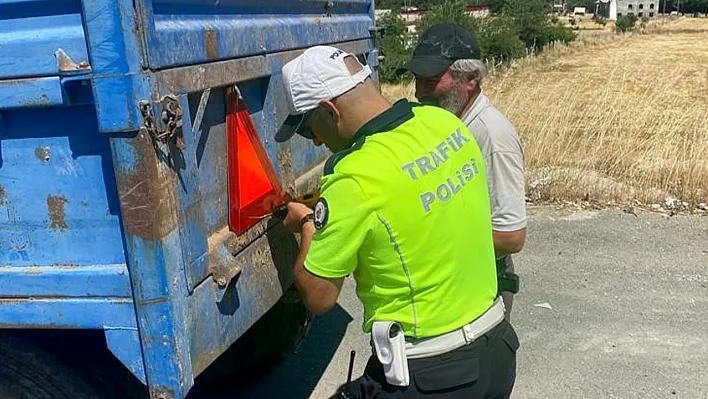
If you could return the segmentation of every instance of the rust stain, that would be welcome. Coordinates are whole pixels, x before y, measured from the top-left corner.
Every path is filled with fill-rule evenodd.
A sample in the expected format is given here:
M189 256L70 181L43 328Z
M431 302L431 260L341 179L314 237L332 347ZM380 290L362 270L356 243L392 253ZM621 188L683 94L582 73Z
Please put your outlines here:
M65 220L65 205L67 201L66 197L61 196L57 196L47 195L47 204L49 212L50 222L50 228L56 230L66 230L68 226Z
M4 186L0 185L0 206L5 205L6 201L6 195L5 191Z
M205 38L206 56L207 60L212 60L218 58L218 44L216 38L216 32L210 28L206 28L205 31Z
M164 166L161 161L151 139L148 135L143 134L130 139L130 144L136 151L136 163L131 171L119 171L117 175L123 221L126 233L148 239L158 239L164 237L177 227L176 202L176 175L172 170Z
M176 395L175 395L174 391L167 387L163 386L158 386L150 390L150 399L176 399Z
M159 298L155 298L139 302L139 306L145 306L160 303L166 303L167 301L167 297L157 297Z
M296 194L296 188L294 184L295 180L295 176L293 170L292 163L292 154L289 148L285 148L278 152L278 167L281 173L283 186L285 191L291 195Z
M50 157L50 147L37 147L35 150L35 155L40 161L45 162L49 161Z

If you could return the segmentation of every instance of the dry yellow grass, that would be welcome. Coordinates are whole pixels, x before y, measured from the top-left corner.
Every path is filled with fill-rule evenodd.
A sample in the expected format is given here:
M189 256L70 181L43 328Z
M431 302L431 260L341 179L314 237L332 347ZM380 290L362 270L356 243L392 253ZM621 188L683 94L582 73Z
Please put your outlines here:
M665 26L666 30L682 33L620 36L601 40L591 46L581 43L568 47L555 47L538 57L522 60L510 68L491 75L484 83L485 92L519 129L525 153L529 197L538 200L584 200L594 204L659 203L663 205L668 197L678 198L668 206L681 208L684 200L689 208L708 201L708 50L708 34L704 32L687 32L708 29L708 20L685 18ZM384 87L384 91L390 98L413 97L413 87L408 86Z

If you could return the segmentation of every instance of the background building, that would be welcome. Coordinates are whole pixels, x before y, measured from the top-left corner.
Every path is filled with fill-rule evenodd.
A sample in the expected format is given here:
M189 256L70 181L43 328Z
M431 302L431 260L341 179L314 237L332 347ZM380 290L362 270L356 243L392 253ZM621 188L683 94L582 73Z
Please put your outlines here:
M633 15L639 18L647 17L648 18L653 18L659 16L659 1L639 0L612 0L617 2L617 16L629 15Z

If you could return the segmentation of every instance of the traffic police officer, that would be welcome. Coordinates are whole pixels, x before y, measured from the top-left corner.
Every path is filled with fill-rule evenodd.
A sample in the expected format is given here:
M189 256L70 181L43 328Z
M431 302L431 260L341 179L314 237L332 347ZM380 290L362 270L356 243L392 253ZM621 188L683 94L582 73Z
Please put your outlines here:
M290 203L284 225L301 236L301 247L293 270L295 282L308 309L319 315L334 307L345 277L352 274L357 284L357 294L364 307L364 332L371 332L375 355L370 358L363 377L357 381L357 396L364 398L381 397L409 398L428 397L483 398L509 398L515 379L515 362L518 339L511 325L504 319L503 303L496 298L497 286L484 161L480 149L462 121L439 107L413 105L404 99L392 105L380 94L370 77L372 71L353 56L331 46L312 47L283 67L283 79L290 115L275 136L281 143L297 133L318 145L324 144L334 153L325 164L320 191L321 198L313 211L302 204Z
M475 38L469 31L457 24L445 23L432 26L422 34L412 58L400 72L412 71L416 78L416 96L421 102L437 104L460 117L474 136L483 154L491 205L492 227L499 282L498 286L505 303L507 320L510 315L514 293L518 292L518 277L514 272L514 265L511 255L522 250L525 241L527 220L525 198L524 157L519 136L514 126L491 102L481 89L481 81L485 73L485 66L481 59L479 47Z

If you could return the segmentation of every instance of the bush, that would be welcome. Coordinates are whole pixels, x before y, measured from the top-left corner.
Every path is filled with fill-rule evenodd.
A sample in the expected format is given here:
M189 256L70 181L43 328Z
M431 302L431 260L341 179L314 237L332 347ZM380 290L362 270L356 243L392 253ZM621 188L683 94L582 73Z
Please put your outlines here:
M555 26L550 26L545 29L545 34L543 40L546 43L558 42L569 43L577 38L577 34L562 26L554 25Z
M604 27L605 25L606 27L607 22L606 18L602 17L603 16L594 15L592 19L596 24Z
M616 25L616 32L620 33L629 32L633 31L637 21L637 17L633 15L624 15L617 17Z

